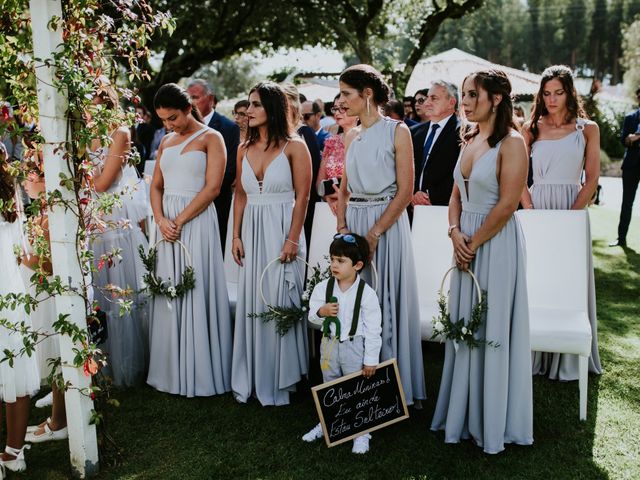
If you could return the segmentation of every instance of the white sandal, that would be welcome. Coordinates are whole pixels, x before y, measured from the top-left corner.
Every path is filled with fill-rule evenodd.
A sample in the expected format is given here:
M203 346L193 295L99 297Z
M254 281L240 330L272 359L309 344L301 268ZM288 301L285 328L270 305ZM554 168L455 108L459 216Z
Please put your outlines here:
M12 460L0 460L0 478L4 478L5 469L15 472L22 472L26 470L26 463L24 457L24 450L32 447L26 443L22 448L18 449L13 448L7 445L5 448L5 453L17 457Z
M31 425L27 427L26 432L27 433L32 433L37 431L45 425L50 422L51 422L51 417L48 417L43 423L35 425Z
M68 438L68 428L64 427L58 430L52 430L49 425L48 420L44 427L44 433L37 435L36 432L31 432L27 433L25 437L25 441L31 443L41 443L51 441L63 440Z

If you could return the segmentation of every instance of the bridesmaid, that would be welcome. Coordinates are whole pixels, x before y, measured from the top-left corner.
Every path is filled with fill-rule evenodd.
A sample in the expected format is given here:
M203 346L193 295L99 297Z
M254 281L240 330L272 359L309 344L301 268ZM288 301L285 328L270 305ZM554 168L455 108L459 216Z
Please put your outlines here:
M103 214L101 220L105 226L92 240L91 247L95 255L96 267L94 282L96 286L96 299L101 309L107 314L108 338L102 347L108 355L107 371L116 386L133 386L143 382L146 368L147 356L147 317L148 309L144 296L137 293L144 268L137 250L140 245L147 249L147 240L139 226L146 216L148 211L145 185L138 178L136 168L127 163L131 152L130 127L114 124L109 135L111 144L102 147L99 140L93 140L91 155L95 168L93 183L96 193L100 194L104 192L118 195L122 203L109 214ZM113 301L103 288L109 285L134 289L132 310L121 316L119 304ZM110 110L118 109L118 96L114 88L109 84L103 86L92 102ZM115 249L120 250L121 259L111 267L103 267L99 259ZM129 222L129 227L122 226L122 222Z
M598 124L587 119L574 85L571 70L565 66L551 66L544 71L530 121L524 125L523 134L529 147L533 173L533 184L529 190L525 188L522 195L521 202L525 209L546 209L577 210L587 208L598 184L600 169L600 141ZM550 379L565 381L578 379L578 355L534 352L533 357L533 374L548 375ZM588 263L589 267L588 310L592 332L592 348L588 369L593 373L601 374L597 334L596 299L590 228L588 234ZM584 170L584 183L580 182Z
M158 276L177 282L190 261L195 273L195 287L180 298L154 297L151 304L150 323L150 364L147 383L158 390L189 397L221 394L230 391L232 332L229 301L226 286L216 209L213 202L220 191L226 163L226 149L221 135L201 123L199 113L191 104L189 94L176 84L166 84L159 89L154 99L154 109L170 133L161 142L151 185L151 202L158 237L168 241L159 243L156 270ZM184 244L191 258L178 243L173 243L179 240Z
M377 272L377 294L382 303L382 338L381 361L396 357L407 404L420 406L420 401L426 398L423 364L418 294L409 225L406 209L412 197L413 181L413 151L410 133L405 123L380 116L379 107L388 101L390 90L380 73L369 65L355 65L345 70L340 77L340 103L349 117L359 117L361 124L350 130L345 139L346 165L343 171L337 210L338 233L354 232L367 239Z
M232 255L237 264L241 266L235 324L232 377L232 390L237 401L244 403L253 393L262 405L284 405L289 403L289 395L308 370L307 331L305 321L300 321L283 336L278 334L273 323L250 317L250 314L265 312L266 308L259 293L261 277L267 267L262 284L265 298L269 303L283 307L300 305L304 279L304 264L295 260L297 256L306 257L303 227L311 183L311 158L303 139L292 133L295 126L289 123L287 96L280 86L272 82L261 82L252 89L249 96L247 141L239 148L237 162L238 180L235 193ZM266 266L272 261L279 258L280 262Z
M514 216L527 176L527 159L525 145L512 120L511 85L505 74L497 69L475 72L464 79L461 104L467 120L476 123L463 137L464 147L454 171L454 185L449 207L450 235L453 245L455 262L459 270L452 272L449 305L452 321L471 318L472 307L478 301L472 277L462 271L472 270L487 298L487 313L475 337L497 342L498 346L482 346L472 349L460 342L456 349L452 341L447 339L442 377L431 430L445 430L445 443L457 443L462 439L470 438L487 453L500 453L506 443L529 445L533 443L532 388L524 238L519 224Z

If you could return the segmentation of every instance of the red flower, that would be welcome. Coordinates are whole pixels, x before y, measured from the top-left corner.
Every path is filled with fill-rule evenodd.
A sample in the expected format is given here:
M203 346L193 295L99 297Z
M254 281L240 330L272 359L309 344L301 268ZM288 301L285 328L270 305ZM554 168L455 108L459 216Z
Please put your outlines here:
M83 368L85 376L89 377L97 373L98 369L98 365L96 361L91 357L88 357L84 364Z
M98 263L97 269L102 270L104 267L105 261L103 257Z
M93 402L95 399L95 394L96 393L92 392L90 394L90 398Z

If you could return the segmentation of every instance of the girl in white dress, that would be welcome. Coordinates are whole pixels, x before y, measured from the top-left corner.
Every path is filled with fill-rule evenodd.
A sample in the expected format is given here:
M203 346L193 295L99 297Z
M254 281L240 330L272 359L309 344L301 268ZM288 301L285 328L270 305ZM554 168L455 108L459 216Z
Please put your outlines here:
M0 326L0 351L11 350L16 354L11 367L8 361L0 362L0 400L6 404L7 426L7 439L5 449L0 458L0 478L6 468L12 471L22 471L26 469L24 457L24 441L29 413L30 399L39 389L40 379L35 355L18 355L23 346L22 336L6 326ZM0 212L0 264L2 271L0 278L0 297L11 293L24 294L26 289L20 277L19 267L13 252L13 246L20 243L20 222L15 208L6 205L15 198L15 188L13 179L5 169L7 157L5 147L0 145L0 197L2 208ZM30 328L30 320L23 308L19 307L14 310L8 309L0 309L0 319L6 319L12 324L19 326L23 323Z

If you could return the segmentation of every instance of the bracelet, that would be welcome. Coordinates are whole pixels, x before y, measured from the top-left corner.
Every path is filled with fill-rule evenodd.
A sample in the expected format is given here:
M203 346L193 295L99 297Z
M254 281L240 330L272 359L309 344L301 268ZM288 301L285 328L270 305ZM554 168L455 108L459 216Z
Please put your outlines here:
M239 236L233 236L232 240L233 238L233 240L242 238L238 235Z
M296 242L288 238L287 237L285 241L287 241L293 244L297 247L299 247L299 243Z
M457 225L450 225L448 229L448 236L450 239L453 232L453 230L454 230L460 227Z
M379 240L382 234L380 233L374 232L376 231L371 230L371 234L377 239L375 240Z
M345 224L346 225L338 226L336 231L339 233L342 229L348 229L347 225Z

